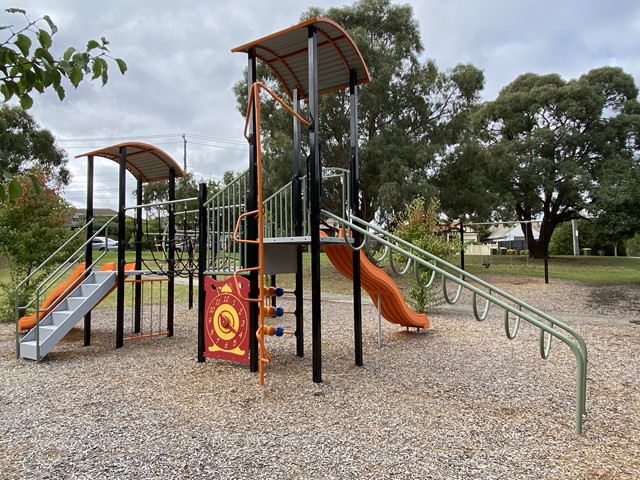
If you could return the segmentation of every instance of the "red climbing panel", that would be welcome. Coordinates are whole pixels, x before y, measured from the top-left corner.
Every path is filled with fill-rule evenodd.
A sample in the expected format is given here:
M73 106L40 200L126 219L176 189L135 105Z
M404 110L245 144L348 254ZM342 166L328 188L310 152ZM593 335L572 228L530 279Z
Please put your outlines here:
M233 276L223 281L217 281L205 276L205 290L206 294L205 313L205 350L202 354L206 357L245 363L249 363L249 327L248 302L242 299L248 297L250 283L247 278L238 276L234 282Z

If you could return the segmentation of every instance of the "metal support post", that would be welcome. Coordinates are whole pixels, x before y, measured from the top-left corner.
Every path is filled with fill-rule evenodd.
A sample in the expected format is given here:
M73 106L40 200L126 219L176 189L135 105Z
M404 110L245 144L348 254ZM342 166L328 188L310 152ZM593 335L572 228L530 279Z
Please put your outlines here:
M87 180L88 184L87 189L87 202L85 216L86 231L85 240L88 241L93 235L93 223L89 224L89 223L94 217L94 208L93 210L94 194L93 182L94 176L94 156L88 156L87 173ZM90 346L91 342L91 310L84 317L84 323L83 336L84 346ZM93 255L92 245L90 241L86 246L85 251L85 270L93 263L92 255Z
M360 204L359 175L358 123L358 101L357 78L356 72L352 70L350 73L350 85L349 89L350 99L350 197L350 207L351 213L357 217L361 217ZM352 255L353 285L354 325L354 348L355 364L363 367L362 324L361 283L361 273L360 250L353 250ZM362 235L356 231L352 233L355 246L359 245L362 240Z
M197 361L201 363L205 361L204 353L205 343L205 330L206 314L205 310L206 302L206 294L204 290L204 273L206 269L206 254L207 250L208 230L207 212L205 204L207 199L207 191L205 183L199 183L199 194L198 198L199 202L198 251L198 348Z
M169 239L168 248L168 271L167 294L167 337L173 336L174 330L174 303L175 281L175 238L176 234L175 223L175 205L174 203L176 195L176 172L174 168L169 168L169 184L168 195L170 203L169 207L168 228L168 235Z
M138 178L136 196L137 207L136 211L135 246L135 270L140 271L142 267L142 228L143 224L142 209L138 207L143 203L143 181ZM136 281L134 285L134 332L138 334L141 330L142 310L142 276L138 274L135 277Z
M464 240L464 225L463 220L464 219L460 218L459 232L460 236L460 266L461 270L465 270L465 261Z
M257 178L257 143L259 139L255 138L256 128L256 115L252 107L249 120L248 131L250 139L249 160L249 183L246 201L246 211L254 211L258 209L257 200L258 191ZM259 359L258 344L256 334L259 322L259 306L257 302L249 302L249 330L250 372L257 372L259 368ZM247 81L250 97L252 85L256 80L256 58L254 49L250 49L248 53L248 76ZM246 268L258 267L258 246L254 244L246 244ZM258 238L258 233L257 217L249 216L246 221L245 239L254 240ZM259 297L260 281L258 271L254 270L249 273L250 286L249 297L254 299Z
M292 205L295 236L303 236L303 208L301 175L301 122L295 115L293 118L293 168L294 172L292 180ZM300 244L296 249L295 305L296 327L295 335L296 337L296 353L299 358L304 356L303 290L303 248ZM293 89L293 108L296 113L300 115L300 103L298 89Z
M118 222L118 249L117 272L116 338L116 348L122 348L124 341L124 320L125 286L125 265L126 261L125 256L124 233L126 225L125 219L126 197L126 175L127 155L126 146L119 147L119 199Z
M317 31L315 26L309 26L308 31L308 68L309 76L308 105L311 123L309 139L310 159L310 166L308 174L310 186L310 217L311 251L312 311L312 358L313 380L316 384L322 382L321 326L321 295L320 242L320 199L322 167L321 163L319 142L318 95L318 48Z

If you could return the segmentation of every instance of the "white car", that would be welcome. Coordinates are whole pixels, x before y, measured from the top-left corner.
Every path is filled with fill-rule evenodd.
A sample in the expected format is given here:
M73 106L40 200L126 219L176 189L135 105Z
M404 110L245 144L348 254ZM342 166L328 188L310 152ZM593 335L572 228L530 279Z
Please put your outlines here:
M106 237L94 237L92 240L92 249L101 251L108 250L110 251L118 249L118 242L110 238Z

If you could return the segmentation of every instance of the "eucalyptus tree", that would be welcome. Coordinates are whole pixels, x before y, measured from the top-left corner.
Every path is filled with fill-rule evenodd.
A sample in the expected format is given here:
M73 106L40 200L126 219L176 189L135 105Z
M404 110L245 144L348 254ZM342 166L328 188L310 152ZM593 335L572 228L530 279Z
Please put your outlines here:
M540 75L529 73L522 75L501 90L496 100L485 103L475 114L476 125L479 144L485 149L484 170L491 194L496 195L503 207L522 222L531 255L540 258L547 251L549 242L555 228L563 222L578 218L592 210L603 210L613 206L612 202L607 203L607 197L638 159L638 90L632 77L619 68L603 67L591 71L574 80L566 81L556 74ZM531 221L540 219L540 239L534 239Z
M1 105L0 110L0 169L12 175L28 174L34 168L47 175L48 179L58 185L68 185L70 177L70 173L67 167L68 159L66 152L57 146L53 134L48 130L41 127L29 113L17 106Z
M363 216L368 220L377 215L385 222L392 221L394 214L403 211L413 198L431 196L436 192L430 184L431 170L436 159L457 136L464 126L456 121L457 116L477 102L484 83L484 73L471 65L459 65L446 72L440 71L433 60L422 60L423 49L419 27L411 6L394 4L389 0L360 0L352 5L324 10L313 8L303 14L301 20L321 15L331 18L345 28L359 47L371 75L371 81L361 87L359 98L359 130ZM272 191L291 179L291 116L266 96L261 109L263 120L263 151L267 191ZM350 154L348 100L347 91L320 96L321 152L324 166L347 168ZM246 82L241 80L235 87L239 107L243 115L246 110ZM277 84L260 66L259 77L264 78L281 94ZM331 183L326 184L324 202L331 202Z

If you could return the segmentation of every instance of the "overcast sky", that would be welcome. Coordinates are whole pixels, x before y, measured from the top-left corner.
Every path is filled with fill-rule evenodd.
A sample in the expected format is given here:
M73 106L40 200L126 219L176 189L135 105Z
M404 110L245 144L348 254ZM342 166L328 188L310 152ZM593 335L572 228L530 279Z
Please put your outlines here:
M247 148L242 135L244 120L236 108L232 87L242 76L247 56L229 52L232 48L297 23L302 12L312 5L323 8L352 5L354 1L232 0L223 1L165 0L58 0L51 2L14 0L7 5L26 9L32 18L48 14L60 29L54 38L54 50L59 54L70 45L82 49L89 38L108 37L112 53L126 61L130 70L122 77L112 63L109 83L103 88L97 83L84 83L75 91L70 87L62 104L52 91L36 97L31 113L40 124L55 134L58 145L68 151L73 179L63 195L74 205L84 207L86 195L86 160L73 158L78 154L131 139L156 144L183 165L183 132L188 140L188 169L198 179L220 179L225 170L241 171L247 168ZM595 68L607 65L620 66L640 83L640 1L632 0L422 0L411 3L420 26L425 51L424 58L432 58L444 70L462 62L476 65L485 71L486 83L483 99L493 100L501 88L523 73L558 73L568 80ZM117 208L117 164L108 160L96 159L95 207ZM18 23L18 19L1 13L0 24ZM136 187L132 177L127 182L128 191Z

